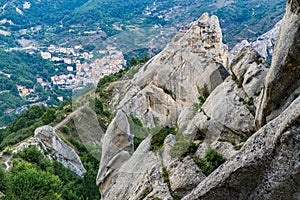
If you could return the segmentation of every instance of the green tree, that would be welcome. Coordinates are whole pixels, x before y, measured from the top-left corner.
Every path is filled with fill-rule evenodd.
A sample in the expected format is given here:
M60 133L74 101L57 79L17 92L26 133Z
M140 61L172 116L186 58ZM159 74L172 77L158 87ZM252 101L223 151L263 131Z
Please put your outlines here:
M27 148L26 148L22 151L17 153L15 156L15 157L19 157L26 161L31 162L29 163L34 163L39 164L44 158L43 154L38 150L36 146L31 146Z
M132 57L130 60L130 66L134 66L138 64L138 60L137 62L136 58Z
M55 108L51 107L49 108L48 108L44 114L43 113L42 120L44 124L49 124L55 120L56 118L56 113L55 115L56 111Z
M14 167L11 171L8 176L6 185L7 185L5 192L6 194L6 199L11 200L41 200L39 199L48 200L62 199L60 192L62 185L61 180L56 176L48 172L43 171L39 170L36 166L21 160L14 160Z
M5 173L4 169L0 166L0 191L2 191L3 192L5 188Z

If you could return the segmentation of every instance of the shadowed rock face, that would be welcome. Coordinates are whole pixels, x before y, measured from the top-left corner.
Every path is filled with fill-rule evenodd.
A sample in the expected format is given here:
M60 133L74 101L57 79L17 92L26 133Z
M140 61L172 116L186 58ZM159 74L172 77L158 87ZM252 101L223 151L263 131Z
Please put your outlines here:
M259 128L280 114L300 93L300 29L300 12L299 14L300 7L299 0L289 0L287 3L286 13L281 24L280 33L276 45L273 57L271 68L265 81L262 97L256 115L256 127Z

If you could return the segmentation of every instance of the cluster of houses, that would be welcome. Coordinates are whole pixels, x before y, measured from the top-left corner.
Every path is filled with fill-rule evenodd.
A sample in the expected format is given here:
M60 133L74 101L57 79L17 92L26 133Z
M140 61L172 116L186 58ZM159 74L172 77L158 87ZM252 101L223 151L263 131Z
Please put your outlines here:
M58 47L52 44L46 49L48 50L45 51L41 51L41 56L43 59L47 59L52 61L55 62L62 62L67 64L71 64L72 62L76 62L76 60L82 58L86 59L90 59L93 58L93 54L88 52L85 52L79 51L83 49L82 45L77 45L73 47L69 48L62 47Z
M83 86L90 83L97 83L98 80L105 75L110 74L117 72L121 69L126 65L126 61L122 52L117 50L113 47L109 46L104 50L100 50L97 52L98 58L94 58L94 54L88 52L78 51L83 48L80 44L71 48L57 47L54 45L50 45L45 52L41 52L41 56L45 59L53 61L60 61L66 64L68 64L67 69L68 74L64 74L56 75L51 77L51 81L53 85L57 85L61 89L72 89ZM87 61L81 63L81 58L83 58ZM42 86L48 83L41 83ZM76 65L76 69L72 65Z

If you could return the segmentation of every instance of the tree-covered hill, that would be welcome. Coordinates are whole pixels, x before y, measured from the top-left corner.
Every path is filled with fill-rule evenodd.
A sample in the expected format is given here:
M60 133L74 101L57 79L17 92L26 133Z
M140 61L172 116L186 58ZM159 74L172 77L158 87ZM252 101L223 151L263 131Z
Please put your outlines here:
M283 15L285 2L284 0L275 1L271 0L255 0L245 1L241 0L235 1L211 0L206 1L202 0L190 1L182 0L174 1L168 0L162 1L148 0L144 1L122 0L87 0L71 1L61 0L57 1L35 0L28 0L26 5L25 1L17 0L13 1L3 0L0 3L1 8L0 13L0 20L4 19L11 20L4 23L0 24L0 29L11 32L13 35L5 37L1 45L9 45L5 40L12 40L22 38L31 39L45 44L54 43L79 43L83 41L92 43L97 41L98 45L103 41L109 37L125 31L130 31L134 28L145 29L156 25L156 29L162 30L156 33L156 36L163 36L170 38L172 34L176 32L172 27L180 28L181 26L185 26L196 19L204 12L217 15L220 19L221 25L223 29L226 42L231 46L242 39L252 39L269 30ZM134 41L126 41L129 47ZM144 47L148 47L148 44L140 44ZM138 37L138 33L134 32Z

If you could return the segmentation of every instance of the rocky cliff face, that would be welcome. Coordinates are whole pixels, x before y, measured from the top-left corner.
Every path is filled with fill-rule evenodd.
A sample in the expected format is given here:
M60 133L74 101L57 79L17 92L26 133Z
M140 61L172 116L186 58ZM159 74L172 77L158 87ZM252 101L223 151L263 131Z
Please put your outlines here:
M182 107L190 105L194 102L196 102L199 95L207 97L229 74L225 69L227 62L227 48L222 42L222 35L218 20L216 16L210 17L206 13L195 22L191 24L189 28L180 30L179 32L162 52L152 59L142 67L132 80L125 84L123 82L118 90L119 94L112 103L116 110L122 109L128 114L132 114L142 120L144 124L151 127L155 125L154 119L158 118L161 124L176 124Z
M286 13L283 19L281 29L280 27L280 32L274 53L274 57L272 61L272 65L270 71L267 76L264 85L263 93L257 114L256 123L258 128L262 126L277 116L290 105L292 101L298 97L300 93L300 45L300 26L299 1L288 1Z
M48 126L43 126L36 129L35 132L34 137L29 138L27 141L23 142L14 148L13 153L24 150L23 149L32 145L36 146L44 153L47 158L53 159L61 163L66 167L73 171L73 172L79 176L83 176L86 171L78 155L74 149L68 145L57 135L52 127L47 125Z
M50 152L50 157L58 161L71 170L79 176L83 176L83 175L86 171L80 159L80 158L73 148L72 148L60 139L51 126L44 126L40 127L35 130L34 139L36 139L41 146L44 151L46 151Z
M222 36L217 17L205 14L187 29L180 31L163 51L143 66L131 81L115 83L112 89L117 94L111 104L117 112L116 117L111 123L103 139L102 158L97 180L103 199L172 199L181 198L186 200L195 199L299 199L300 195L300 99L298 95L300 75L299 70L299 43L300 24L299 15L300 5L299 1L288 1L286 14L283 20L275 50L271 67L262 56L250 47L243 48L227 67L227 51L222 42ZM138 118L149 128L160 126L176 126L180 134L176 136L171 134L164 139L163 146L158 152L153 150L152 143L159 131L148 134L134 152L134 137L138 137L131 121L130 114ZM209 175L200 169L198 160L204 159L206 152L211 149L220 153L228 160ZM174 155L174 150L179 150L179 155ZM146 132L146 128L139 131Z

